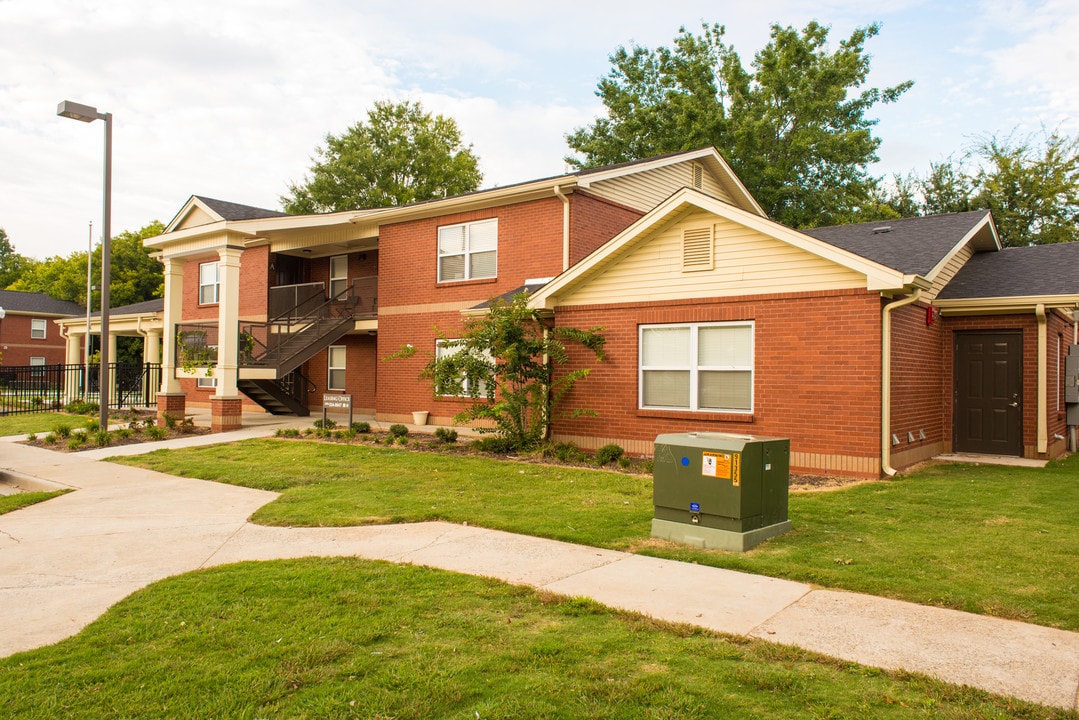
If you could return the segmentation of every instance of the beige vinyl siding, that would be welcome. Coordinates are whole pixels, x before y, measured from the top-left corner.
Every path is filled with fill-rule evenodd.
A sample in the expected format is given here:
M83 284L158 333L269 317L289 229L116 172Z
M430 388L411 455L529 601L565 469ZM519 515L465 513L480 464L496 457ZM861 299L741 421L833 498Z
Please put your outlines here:
M698 212L660 229L611 262L585 285L560 300L561 305L583 305L628 302L647 302L708 297L722 297L781 292L798 292L828 289L864 288L867 282L864 275L710 213ZM707 271L683 272L683 230L704 227L713 225L715 238L714 269Z
M692 187L693 179L693 162L686 162L631 175L600 181L590 185L587 189L595 194L618 203L646 211L651 209L683 187ZM730 194L723 189L714 177L704 167L702 191L731 204L735 204Z
M939 293L971 258L975 254L973 249L969 243L957 251L945 264L941 270L933 280L933 287L923 295L923 299L928 300L934 299Z
M211 216L199 207L193 206L181 222L174 230L175 231L203 225L210 224L218 220Z

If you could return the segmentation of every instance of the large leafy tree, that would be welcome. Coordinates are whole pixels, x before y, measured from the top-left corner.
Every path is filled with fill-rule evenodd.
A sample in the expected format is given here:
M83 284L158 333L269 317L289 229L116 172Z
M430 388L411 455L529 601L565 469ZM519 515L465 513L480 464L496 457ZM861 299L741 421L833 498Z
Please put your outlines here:
M17 253L14 246L4 228L0 227L0 289L6 289L19 278L26 269L32 266L34 261Z
M833 50L828 50L828 28L812 21L802 31L773 24L769 43L757 53L747 70L735 50L724 42L724 26L705 24L699 36L681 28L671 48L620 47L610 57L613 67L596 92L607 108L607 116L566 136L569 146L584 157L566 159L580 167L591 167L712 145L718 148L772 219L798 228L857 220L873 205L876 180L868 174L867 166L876 160L880 139L871 134L875 121L866 115L876 104L894 102L913 84L908 81L887 89L865 88L871 59L864 49L865 42L880 32L876 23L855 30Z
M165 230L162 222L154 221L137 231L127 231L112 237L110 249L110 306L119 307L163 296L163 269L160 263L149 255L149 251L143 244L144 239L161 234ZM86 274L87 251L76 251L65 257L55 256L34 263L23 271L19 279L9 289L45 293L58 299L73 301L85 306L87 299ZM91 260L91 271L94 285L100 282L101 244L96 247Z
M401 205L468 192L478 187L482 177L470 145L466 146L454 119L428 113L416 102L378 102L369 113L367 121L358 123L339 136L327 134L325 147L318 147L310 173L301 184L290 184L288 195L280 197L284 208L289 213L315 213Z
M896 177L882 195L884 204L893 216L911 216L964 211L979 208L991 209L1003 243L1009 247L1079 240L1079 138L1065 136L1055 131L1044 132L1040 139L1033 135L1019 136L1013 133L1005 137L991 136L978 140L962 156L931 164L928 172L923 175L913 172L904 177Z

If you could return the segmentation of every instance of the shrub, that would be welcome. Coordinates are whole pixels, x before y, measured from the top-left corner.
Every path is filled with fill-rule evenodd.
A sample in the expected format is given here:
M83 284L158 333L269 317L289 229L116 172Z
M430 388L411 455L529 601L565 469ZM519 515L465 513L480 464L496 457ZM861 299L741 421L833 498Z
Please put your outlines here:
M34 433L29 433L27 437L27 441L29 442L33 442L37 440L37 435ZM51 432L50 435L52 435Z
M113 431L113 434L116 439L127 439L131 437L133 433L131 429L125 427L123 428L119 428Z
M43 439L44 444L52 445L57 442L57 436L52 433L47 433ZM32 442L37 436L32 435L28 437L28 440Z
M178 426L178 431L182 434L192 433L195 430L194 419L190 417L186 417Z
M624 455L618 458L618 464L622 469L626 469L630 467L632 461L626 456Z
M607 465L618 461L624 454L623 448L617 444L611 443L598 448L595 454L595 460L597 465Z
M176 426L176 418L168 413L162 413L162 419L166 428L170 430L174 429Z
M67 404L64 408L65 411L71 414L84 414L88 415L97 413L99 411L99 407L98 403L79 400L75 400Z
M98 430L94 435L94 439L98 447L107 447L110 443L112 438L110 432L106 430Z
M142 424L145 428L156 427L157 425L155 417L148 417L142 420Z
M388 430L389 433L392 438L399 438L407 436L409 433L409 429L404 424L392 424Z
M489 436L476 440L471 444L470 448L483 452L487 452L495 454L505 454L516 451L516 447L512 440L498 436Z
M153 440L161 440L165 438L168 432L166 428L160 427L155 425L151 425L146 430L147 435Z
M653 474L654 470L654 461L650 459L643 462L643 465L642 469L644 473L649 474Z
M30 401L32 408L38 409L44 406L45 403L43 398L38 396L33 396Z
M90 433L97 432L100 428L100 422L96 419L89 419L86 424L85 430Z
M60 423L53 427L53 432L58 438L67 439L70 435L71 429L67 424Z
M275 436L280 437L299 437L300 433L299 429L295 428L278 428L275 432Z
M72 434L68 440L67 446L69 449L76 450L83 446L87 440L87 433L84 431L77 431Z
M544 457L553 458L561 462L573 463L583 461L586 457L584 453L571 443L554 443L545 448L543 452Z
M371 431L371 427L369 423L365 421L360 421L356 422L353 422L351 427L354 432L359 433L368 433Z
M335 420L327 418L325 421L321 420L321 419L314 421L314 428L324 430L330 430L338 426Z
M408 437L404 435L396 436L396 443L403 446L407 446L409 443Z
M458 433L455 429L439 427L435 430L434 435L440 442L447 443L455 443L458 439Z

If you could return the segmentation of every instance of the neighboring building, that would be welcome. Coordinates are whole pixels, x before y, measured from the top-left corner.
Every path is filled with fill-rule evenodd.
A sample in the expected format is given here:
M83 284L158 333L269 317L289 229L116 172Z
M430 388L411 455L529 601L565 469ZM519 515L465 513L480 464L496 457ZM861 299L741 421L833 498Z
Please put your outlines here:
M53 321L70 316L82 314L86 311L77 303L55 299L44 293L0 290L0 308L4 309L5 316L0 322L0 364L8 366L51 365L65 362L66 341Z
M210 403L216 428L238 427L244 403L286 413L320 408L325 394L351 394L354 409L388 421L409 421L413 411L429 411L432 422L445 424L466 405L462 398L436 397L418 372L463 325L462 313L524 286L535 291L530 301L561 325L605 328L608 359L573 390L576 404L596 410L598 417L555 421L553 436L593 448L612 441L646 455L659 432L706 430L789 437L794 470L876 476L952 449L1049 458L1064 452L1061 355L1074 340L1073 310L1079 306L1079 244L1003 251L990 214L980 212L800 231L771 222L716 151L708 148L399 207L297 217L193 196L160 236L146 240L165 264L162 412L182 413L186 403ZM421 350L411 359L382 362L407 344Z

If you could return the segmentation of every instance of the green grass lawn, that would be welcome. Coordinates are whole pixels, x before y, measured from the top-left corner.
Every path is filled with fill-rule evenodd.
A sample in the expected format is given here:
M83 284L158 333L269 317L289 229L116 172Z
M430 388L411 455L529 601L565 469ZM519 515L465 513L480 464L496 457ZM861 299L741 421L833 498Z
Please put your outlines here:
M908 674L878 671L763 642L732 638L607 610L587 600L553 598L528 589L436 570L351 559L309 559L233 565L167 579L128 597L77 636L49 647L0 660L0 706L3 717L37 720L61 718L464 718L777 718L1076 718L1074 713L1034 706Z
M371 447L284 440L257 440L221 446L159 451L116 461L171 473L279 491L283 497L259 510L252 519L263 524L302 526L371 524L441 519L596 546L635 551L918 602L1007 617L1079 631L1079 515L1079 455L1040 469L940 465L891 481L858 485L835 491L791 494L789 515L796 529L745 554L693 550L650 539L651 478L624 474Z
M5 437L33 433L42 434L50 432L59 424L64 424L73 429L77 427L85 427L88 417L84 415L75 415L59 412L41 412L35 413L8 415L0 417L0 437Z
M42 502L66 493L71 490L61 490L52 492L37 492L19 493L12 495L4 496L0 496L0 515L20 509L37 503Z

